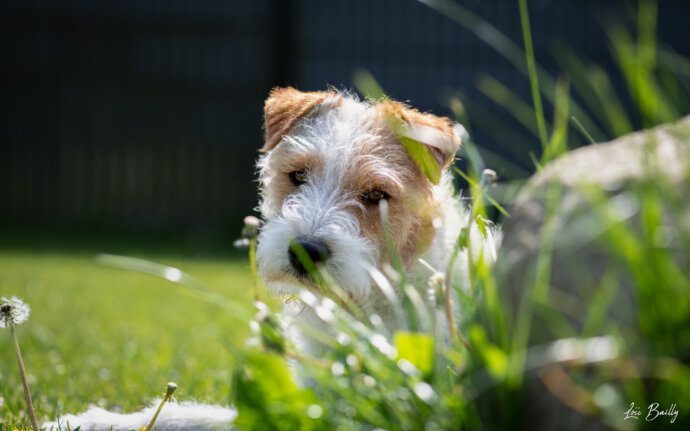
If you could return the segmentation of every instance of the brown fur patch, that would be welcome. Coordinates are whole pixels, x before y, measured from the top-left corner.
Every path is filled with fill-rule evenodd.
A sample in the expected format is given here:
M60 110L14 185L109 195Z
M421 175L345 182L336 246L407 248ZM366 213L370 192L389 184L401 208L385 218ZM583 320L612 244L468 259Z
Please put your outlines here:
M397 140L393 133L389 132L377 139L363 144L356 152L348 167L345 188L360 196L374 189L382 190L391 196L387 199L388 209L388 225L397 251L406 266L412 265L417 257L428 248L434 235L432 220L438 215L438 204L434 202L430 183L420 169ZM382 262L389 261L379 205L364 203L363 208L352 208L359 223L362 235L374 242L380 251ZM389 175L382 175L385 170L394 171L397 181L393 180Z
M339 96L335 91L321 92L302 92L290 87L284 88L274 88L271 92L265 103L264 110L264 120L265 140L263 148L259 151L264 152L272 150L293 127L298 120L304 117L313 109L327 98L333 96Z
M262 183L262 192L265 198L273 200L284 201L288 196L296 191L299 188L293 184L289 177L290 173L296 171L305 171L309 174L324 169L324 161L317 155L306 155L290 151L290 147L281 147L275 150L280 157L275 158L272 164L272 171L268 174L271 178L271 185L270 189L265 188Z

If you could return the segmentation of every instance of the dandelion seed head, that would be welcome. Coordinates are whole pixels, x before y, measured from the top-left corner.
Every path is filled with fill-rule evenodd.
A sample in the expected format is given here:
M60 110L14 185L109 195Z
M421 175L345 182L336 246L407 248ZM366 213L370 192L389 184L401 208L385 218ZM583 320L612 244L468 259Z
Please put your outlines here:
M4 328L5 327L20 325L29 318L31 308L20 299L16 297L9 298L3 297L0 303L0 327Z

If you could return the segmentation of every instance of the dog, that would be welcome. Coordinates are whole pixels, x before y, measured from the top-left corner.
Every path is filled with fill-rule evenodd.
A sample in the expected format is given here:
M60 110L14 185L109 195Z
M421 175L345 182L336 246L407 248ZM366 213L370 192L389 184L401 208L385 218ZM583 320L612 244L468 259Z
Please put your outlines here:
M310 283L310 276L292 249L295 245L304 250L310 259L324 268L352 301L368 315L378 315L387 329L394 330L396 323L390 303L373 284L368 268L385 268L390 259L380 207L386 205L388 227L395 249L405 269L407 278L416 286L426 286L431 273L429 267L445 273L461 229L469 225L470 210L456 198L450 168L460 145L464 128L446 118L420 112L394 100L361 101L355 96L334 90L322 92L301 92L292 88L273 89L265 105L265 143L258 163L261 195L260 211L265 221L259 236L257 258L261 276L271 291L278 294L292 294ZM420 143L440 175L434 178L426 174L401 141L407 139ZM321 324L312 309L294 300L284 310L303 325L312 326ZM490 230L486 239L473 224L473 243L491 259L495 259L495 231ZM303 335L297 326L290 334L301 349L317 355L321 347ZM458 264L454 269L455 280L467 280L466 267Z
M363 101L350 93L338 91L302 92L292 88L275 88L265 102L265 140L258 163L260 194L259 210L264 221L258 237L257 258L260 274L269 290L279 295L291 295L305 288L314 289L313 266L323 269L351 300L368 315L378 315L386 328L393 331L396 325L391 304L372 283L371 268L382 270L391 263L386 229L408 279L415 286L427 286L429 277L438 272L446 272L461 229L469 227L470 244L476 244L475 257L482 253L492 261L496 255L497 231L489 230L483 235L470 219L471 211L456 197L450 170L465 129L446 118L420 112L404 104L387 98L375 101ZM196 430L229 429L237 413L233 409L188 403L171 403L164 408L156 423L157 430ZM115 414L93 407L83 414L63 417L59 423L88 430L124 431L145 426L153 409L133 414ZM301 332L301 325L326 326L313 312L298 301L288 301L285 311L298 324L287 327L287 333L298 347L317 355L323 347ZM462 251L450 275L463 284L468 284L466 249ZM57 429L57 423L49 423L43 429ZM417 159L408 145L416 145Z

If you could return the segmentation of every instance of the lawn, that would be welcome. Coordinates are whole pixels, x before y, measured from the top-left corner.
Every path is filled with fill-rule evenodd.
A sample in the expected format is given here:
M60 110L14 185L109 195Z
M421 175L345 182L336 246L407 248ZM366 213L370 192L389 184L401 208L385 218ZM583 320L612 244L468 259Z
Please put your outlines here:
M481 429L546 429L552 421L577 430L579 422L625 430L638 428L625 413L635 405L676 409L677 421L639 422L639 428L671 427L690 430L684 400L690 399L690 280L688 273L687 171L682 182L667 182L651 162L643 179L633 184L588 184L586 174L573 190L580 194L581 208L554 181L535 203L544 216L522 225L512 212L497 264L506 265L508 252L525 253L525 243L535 248L514 270L521 278L495 276L488 261L466 251L469 289L449 272L410 287L401 268L373 273L377 286L388 295L400 323L390 338L382 337L375 319L336 305L338 287L323 279L323 298L307 291L296 294L329 325L327 333L315 333L330 348L317 358L298 350L283 336L272 309L259 305L252 327L258 331L253 343L233 362L232 346L243 346L250 318L234 314L180 286L149 275L98 265L93 256L102 251L138 257L181 268L223 296L251 309L252 282L247 257L201 244L188 248L137 240L59 237L48 240L35 234L28 240L0 232L0 296L19 296L32 306L32 317L17 329L40 422L96 404L113 410L132 411L161 395L168 380L178 383L180 398L236 405L239 415L233 424L242 430ZM532 130L542 145L540 158L528 152L537 171L572 148L593 141L591 125L608 123L609 139L624 135L636 128L677 121L688 109L686 90L677 111L666 101L681 88L689 89L690 61L674 57L680 66L655 62L656 1L640 1L637 40L615 25L609 30L611 49L623 75L612 79L573 69L573 94L581 93L588 110L570 96L570 81L540 72L532 46L526 0L519 0L525 50L458 4L427 3L474 32L530 80L534 110L498 85L483 90L496 101ZM470 222L483 230L487 219L486 206L499 203L508 208L521 182L493 184L477 146L468 138L460 154L469 167L458 174L467 181L473 206ZM24 399L8 332L0 332L0 429L26 428ZM448 305L455 290L461 317L446 338L444 319L432 319L444 299ZM628 120L608 81L626 83L636 112ZM376 100L384 94L375 80L364 73L358 89ZM296 360L312 387L300 388L288 370L288 362ZM531 235L510 249L510 222ZM453 259L473 244L466 228L456 242ZM471 129L459 100L454 114ZM542 97L552 106L553 122L544 113ZM601 263L606 267L599 278L591 270ZM512 146L514 133L509 131L501 137ZM424 301L419 292L432 293L434 301ZM586 422L570 421L572 414L580 415ZM576 253L590 245L593 254ZM547 414L531 415L536 406ZM660 49L659 61L670 57Z
M228 403L229 376L233 358L226 346L241 343L248 329L217 305L196 297L185 288L148 275L98 265L94 258L99 247L93 244L78 249L53 245L49 248L0 247L0 296L18 296L31 305L31 318L17 330L39 421L53 419L58 413L79 412L92 403L114 410L130 411L148 403L163 392L168 381L177 382L179 398L221 403ZM250 277L247 260L240 254L204 257L184 257L184 253L171 254L159 249L151 251L134 251L130 254L175 266L193 275L209 287L227 297L250 305ZM1 331L0 343L0 430L11 428L14 420L25 415L26 408L9 331Z

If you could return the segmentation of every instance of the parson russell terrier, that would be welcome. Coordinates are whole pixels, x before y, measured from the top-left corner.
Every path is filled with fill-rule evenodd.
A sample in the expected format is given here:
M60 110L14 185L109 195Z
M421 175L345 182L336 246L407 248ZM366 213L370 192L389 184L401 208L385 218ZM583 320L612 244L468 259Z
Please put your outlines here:
M322 92L301 92L292 88L275 88L265 103L265 142L258 163L261 196L260 211L264 221L259 237L257 256L260 273L270 290L278 294L290 294L313 284L303 261L297 257L295 243L316 263L326 269L338 286L367 313L376 313L391 330L395 324L390 304L373 284L369 274L369 268L383 268L389 257L380 211L382 202L386 202L389 229L396 249L414 286L425 286L432 272L421 260L442 271L447 268L452 251L462 228L469 225L469 210L456 198L449 169L461 142L462 127L444 118L421 112L389 99L362 102L355 96L333 90ZM231 408L190 403L167 404L155 424L158 430L201 430L230 428L236 412ZM145 426L156 410L153 406L135 414L116 414L94 407L79 415L60 418L63 425L69 420L70 429L127 431ZM432 182L402 144L401 139L411 139L425 148L440 175ZM495 259L495 231L485 237L471 228L471 241L490 259ZM322 324L311 310L294 302L286 311L303 324L316 325ZM315 352L320 348L297 330L288 329L288 333L299 347ZM467 280L466 258L461 256L453 273L454 280ZM56 429L57 422L43 427Z

